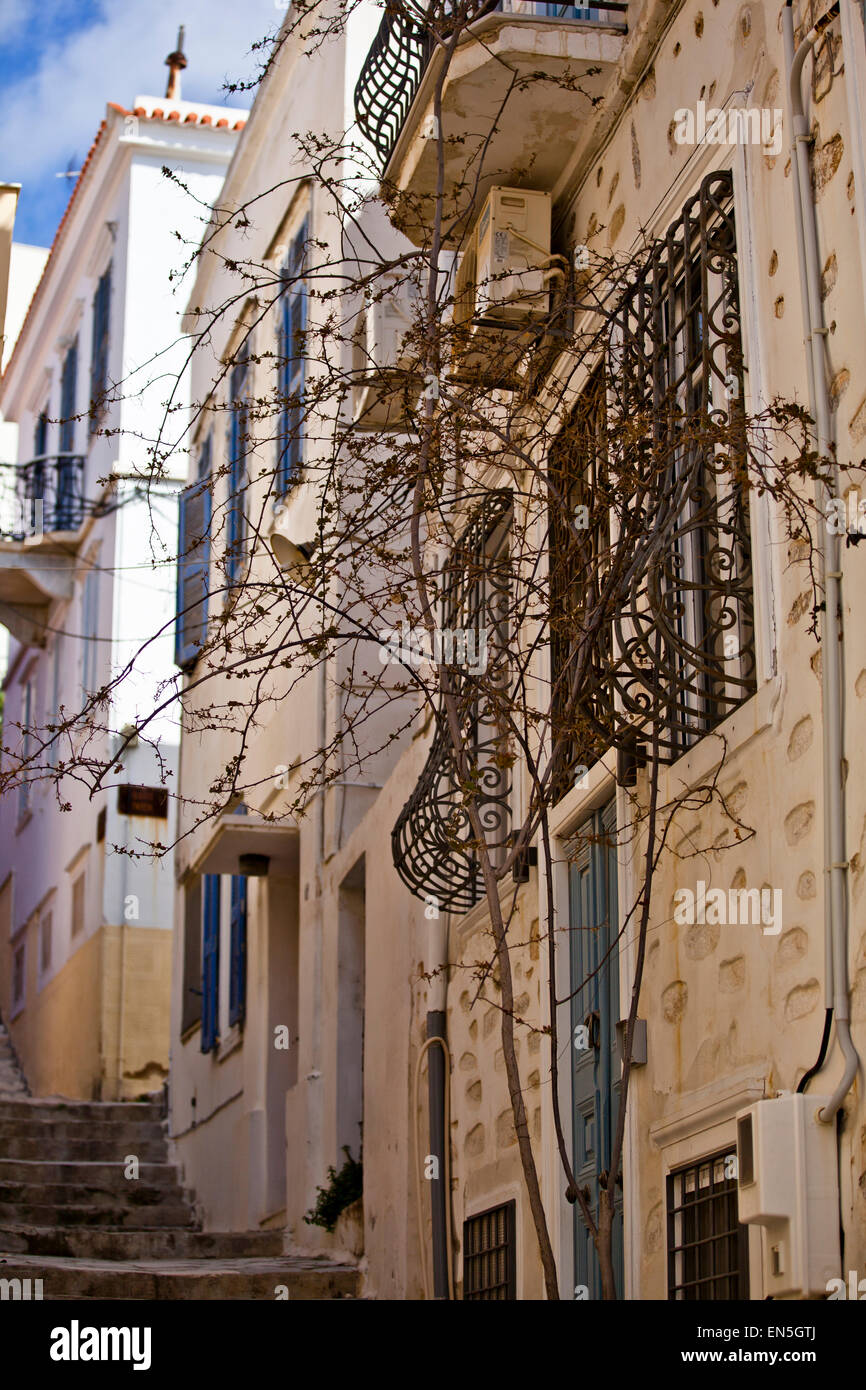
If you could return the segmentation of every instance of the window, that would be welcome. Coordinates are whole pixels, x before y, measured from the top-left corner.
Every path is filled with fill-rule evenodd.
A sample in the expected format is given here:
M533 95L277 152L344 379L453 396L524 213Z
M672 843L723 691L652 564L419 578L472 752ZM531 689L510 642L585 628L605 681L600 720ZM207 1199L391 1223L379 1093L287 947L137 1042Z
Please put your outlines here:
M249 344L246 340L238 352L238 359L230 375L230 420L228 436L228 483L226 545L226 578L230 585L236 584L241 574L246 527L244 513L246 468L246 454L249 446L247 393L249 386Z
M40 952L39 956L40 968L40 973L44 975L50 970L52 958L52 911L47 911L42 914L40 921Z
M61 370L61 395L59 448L62 453L73 453L75 448L77 385L78 342L77 337L66 353Z
M581 609L604 570L598 559L609 546L633 542L629 588L610 594L617 613L601 614L593 651L580 674L580 695L560 720L559 735L571 743L565 763L589 766L609 746L633 763L643 756L638 745L654 724L662 758L671 763L756 691L747 448L743 409L745 375L740 327L737 245L732 175L724 171L710 174L651 253L617 309L605 358L551 454L551 476L571 499L588 503L591 531L587 537L568 535L562 519L551 523L551 633L555 708L567 703ZM646 479L645 490L634 481L634 506L624 497L616 459L624 451L626 472Z
M85 922L85 897L86 875L84 871L73 881L72 891L71 934L74 936L83 931Z
M33 450L35 460L44 457L47 452L49 421L47 406L37 418L34 430L34 441Z
M552 497L549 522L550 546L550 630L553 685L551 693L553 739L563 752L556 795L564 795L574 783L577 768L589 767L606 750L612 731L605 712L611 701L609 674L612 661L612 626L604 623L588 657L578 699L573 691L576 675L573 663L586 622L598 604L610 556L611 535L606 437L605 372L600 367L590 380L568 422L554 442L550 458Z
M749 1299L748 1228L739 1223L736 1170L736 1145L729 1149L672 1172L667 1180L668 1300L745 1300Z
M111 264L97 283L93 304L90 391L90 428L92 433L96 428L105 408L104 398L108 380L108 360L111 281Z
M215 1050L219 1040L219 957L220 935L220 875L205 875L204 880L202 942L202 994L200 1047L202 1052Z
M492 1300L516 1300L515 1215L515 1201L510 1201L471 1218L463 1223L463 1297L465 1301Z
M60 724L61 681L63 642L63 634L59 633L55 637L53 646L52 671L52 700L51 707L47 714L47 724ZM48 751L48 766L54 769L57 765L59 752L59 736L56 732L51 735L51 741Z
M609 1172L620 1096L620 1069L617 1058L616 1027L619 1017L618 899L615 801L582 823L573 843L565 848L569 871L570 990L571 995L573 1164L577 1186L589 1189L591 1210L597 1218L602 1173ZM574 1283L588 1288L590 1299L602 1298L601 1274L594 1245L577 1203L574 1207ZM623 1239L621 1188L617 1188L613 1237L614 1274L619 1295L623 1294Z
M33 725L35 698L34 680L28 679L22 687L21 718L21 735L22 779L18 788L18 821L23 821L29 812L31 804L32 784L30 780L30 771L26 764L31 754L33 738Z
M13 1014L18 1012L24 1007L26 987L26 938L13 948L11 1010Z
M306 221L290 248L284 272L291 280L283 291L279 304L279 393L281 408L278 430L278 452L276 490L279 497L285 495L297 480L302 466L302 409L305 374L304 337L306 326L306 294L303 282L298 278L302 272L308 231Z
M168 788L128 784L118 787L118 813L124 815L166 819L168 815Z
M649 259L644 274L622 302L613 333L609 387L618 417L649 420L654 437L645 444L648 465L662 471L652 490L665 498L645 523L666 535L667 563L654 565L617 621L628 660L619 659L615 681L625 714L638 722L650 688L640 669L649 663L650 648L659 643L662 671L653 700L669 759L675 759L756 690L748 484L744 468L735 479L733 464L745 463L746 441L743 426L744 368L740 322L737 241L731 172L722 170L708 175ZM722 454L733 462L719 468Z
M211 487L211 459L212 437L209 433L199 451L198 480L181 493L179 501L179 547L177 585L177 610L175 636L175 663L183 669L193 666L206 639L209 590L210 561Z
M245 1016L246 984L247 893L247 880L245 876L231 875L230 951L229 1016L229 1025L242 1024Z
M99 571L94 563L86 574L82 592L82 690L85 697L91 695L96 691L100 668L99 655Z
M183 987L180 1030L182 1036L202 1020L202 879L197 874L184 887L184 932Z

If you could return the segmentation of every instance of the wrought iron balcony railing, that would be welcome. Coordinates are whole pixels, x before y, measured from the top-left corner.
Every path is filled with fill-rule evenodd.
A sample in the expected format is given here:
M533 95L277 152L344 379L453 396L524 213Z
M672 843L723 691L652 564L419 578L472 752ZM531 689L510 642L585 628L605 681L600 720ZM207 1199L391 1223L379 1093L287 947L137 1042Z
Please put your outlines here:
M387 165L436 47L436 42L430 30L401 10L386 8L380 27L364 63L354 93L355 112L358 125L378 153L383 168ZM623 0L613 0L593 6L562 5L531 0L498 0L494 4L478 0L478 19L499 11L520 19L548 19L625 28L625 16L629 6ZM444 23L447 27L447 5Z
M77 531L91 508L85 501L83 487L85 460L81 455L63 453L49 456L40 456L15 470L14 484L0 501L0 539L17 541L48 533Z

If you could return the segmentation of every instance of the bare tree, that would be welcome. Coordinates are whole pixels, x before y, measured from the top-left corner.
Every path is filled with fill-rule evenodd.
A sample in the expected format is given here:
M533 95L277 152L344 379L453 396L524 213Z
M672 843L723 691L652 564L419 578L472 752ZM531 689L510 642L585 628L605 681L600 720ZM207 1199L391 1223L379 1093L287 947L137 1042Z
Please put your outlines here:
M210 534L210 571L180 612L198 639L185 683L171 682L154 717L180 697L186 734L219 734L234 750L203 796L186 798L187 830L268 787L270 778L248 771L256 731L294 691L325 670L338 694L339 720L295 770L280 816L302 816L316 791L391 760L410 734L427 727L430 751L420 785L394 829L395 866L410 890L438 910L459 913L483 899L489 916L490 957L450 968L469 969L500 1010L502 1050L514 1128L548 1298L559 1298L559 1282L524 1099L516 1036L539 1026L549 1039L553 1117L566 1194L578 1207L598 1253L604 1297L616 1298L613 1244L643 971L656 870L682 809L715 802L727 817L733 845L750 833L722 796L725 738L713 731L756 689L749 512L754 496L768 494L801 563L811 571L813 512L805 482L825 475L802 410L787 401L747 413L739 325L735 216L726 175L712 175L669 237L613 255L600 227L585 245L572 238L480 279L456 278L490 182L485 151L522 82L578 83L572 73L516 77L457 178L441 102L456 49L493 5L388 3L393 23L420 26L437 59L431 109L436 185L422 200L380 181L368 146L352 131L298 135L298 151L339 236L324 237L320 220L278 263L242 258L236 250L265 197L294 192L294 182L260 190L240 208L216 208L198 256L216 256L237 288L200 312L192 349L201 351L222 319L241 324L238 346L179 431L171 399L152 456L155 480L169 452L233 421L240 457L218 459L191 495L211 496L198 533L188 529L183 565ZM591 984L589 975L564 997L557 992L556 950L566 928L555 911L552 814L565 793L604 756L629 803L629 819L613 836L642 866L636 898L608 929L596 972L617 970L622 941L634 952L611 1156L597 1196L578 1182L559 1106L563 1011ZM6 730L2 789L23 778L82 779L92 790L107 783L124 744L108 755L105 709L122 671L80 711L65 712L22 753ZM543 888L549 987L541 1025L521 1016L514 1002L515 915L536 854ZM707 783L663 802L662 769L701 737L717 738L719 758ZM305 29L311 51L344 24L351 4L334 13L312 4L282 31L281 44ZM311 533L274 540L273 510L287 491L305 493ZM383 363L364 325L382 303L403 315L399 350ZM304 306L290 349L273 325L294 294ZM303 389L285 368L303 360Z

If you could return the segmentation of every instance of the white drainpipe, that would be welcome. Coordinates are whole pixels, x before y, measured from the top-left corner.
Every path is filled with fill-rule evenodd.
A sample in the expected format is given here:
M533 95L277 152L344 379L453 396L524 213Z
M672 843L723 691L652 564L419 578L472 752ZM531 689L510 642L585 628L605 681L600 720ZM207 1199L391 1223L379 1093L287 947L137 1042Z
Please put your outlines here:
M816 487L818 545L824 582L825 608L822 623L822 705L825 873L825 918L828 1003L831 997L837 1037L846 1064L843 1075L827 1106L818 1113L821 1121L832 1122L858 1073L859 1059L850 1033L847 912L847 861L845 849L843 730L843 642L840 538L823 524L827 491L820 483ZM802 69L818 37L840 10L838 2L812 28L794 52L794 23L792 0L788 0L782 16L793 136L792 163L804 318L817 451L823 457L830 457L832 441L824 343L827 330L823 321L816 213L811 191L808 124L801 95ZM838 495L838 468L833 464L830 495Z

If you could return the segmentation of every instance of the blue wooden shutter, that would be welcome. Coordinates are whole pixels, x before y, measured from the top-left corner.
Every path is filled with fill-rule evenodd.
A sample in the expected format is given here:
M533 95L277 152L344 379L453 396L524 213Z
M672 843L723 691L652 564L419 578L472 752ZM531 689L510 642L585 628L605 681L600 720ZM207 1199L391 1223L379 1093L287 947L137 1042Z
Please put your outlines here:
M230 979L229 1020L231 1025L243 1022L245 1014L246 975L247 879L240 875L233 875L231 881Z
M246 469L245 453L248 446L247 434L248 416L247 399L248 343L244 343L239 354L239 359L230 376L230 415L228 437L229 472L228 481L226 555L226 574L229 585L236 583L242 571L244 532L244 485Z
M619 950L614 943L618 927L617 864L615 842L615 803L611 804L580 827L579 843L570 865L571 988L573 1127L573 1163L577 1185L589 1187L593 1215L598 1214L599 1174L609 1169L620 1087L616 1042L619 1001ZM594 1246L579 1209L575 1203L575 1246L574 1283L587 1286L591 1298L602 1298L601 1277ZM622 1296L623 1262L621 1200L619 1193L613 1243L617 1292ZM578 1051L573 1045L575 1027L587 1023L591 1027L590 1048Z
M77 393L77 366L78 342L77 337L65 355L61 377L61 416L59 448L62 453L74 453L75 433L75 420Z
M220 875L205 875L204 880L203 929L202 942L202 985L201 1052L209 1052L215 1048L219 1037L218 1012L219 980L220 908Z
M280 322L280 392L282 404L278 437L278 491L281 496L287 493L299 477L302 463L302 401L305 379L305 348L303 336L306 329L306 295L303 281L296 279L287 287L282 296ZM290 276L298 277L302 271L308 230L305 222L293 244L287 267Z
M175 634L175 663L183 669L194 664L206 639L209 590L210 558L211 487L208 443L208 471L195 483L183 491L179 496L177 591Z

